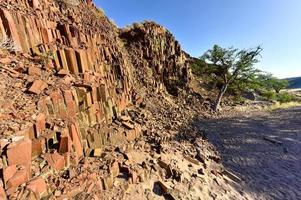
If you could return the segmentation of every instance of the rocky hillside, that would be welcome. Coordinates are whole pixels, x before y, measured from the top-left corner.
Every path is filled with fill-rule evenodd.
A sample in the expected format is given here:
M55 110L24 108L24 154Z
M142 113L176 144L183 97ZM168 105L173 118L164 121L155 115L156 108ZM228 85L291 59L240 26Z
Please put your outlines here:
M293 78L289 78L285 79L289 82L289 88L292 89L297 89L301 88L301 77L295 77Z
M205 114L202 100L194 97L186 87L190 79L189 58L172 35L163 27L152 22L140 23L120 30L89 0L2 0L0 4L0 167L0 199L134 199L169 198L194 199L199 196L210 197L217 196L211 192L217 188L225 188L217 193L232 191L230 197L241 196L230 186L224 186L223 170L218 153L204 138L201 132L191 127L191 118ZM200 188L205 184L207 189L202 191L198 189L191 192L192 182ZM179 166L175 160L181 161Z
M60 171L72 165L76 166L83 156L100 156L105 146L133 140L141 134L141 125L129 119L122 111L128 106L142 103L142 98L138 89L133 87L135 82L144 85L136 75L138 64L133 55L145 64L142 69L151 71L153 88L164 90L165 86L170 89L172 85L171 79L181 73L181 86L185 85L188 79L187 66L179 45L174 39L163 27L150 23L141 25L144 29L119 30L108 19L101 10L97 9L91 1L47 0L14 0L0 2L0 12L1 64L0 129L3 178L2 185L8 196L18 194L19 186L33 179L30 183L35 187L46 184L44 179L49 170ZM47 162L36 168L31 163L42 159ZM129 35L139 31L142 35L135 40ZM102 178L102 187L106 188L108 183ZM112 122L117 120L121 123L114 126ZM44 193L45 187L38 190Z
M121 30L121 34L120 35L126 46L135 69L136 77L139 77L138 82L142 83L150 88L162 89L162 86L157 84L162 84L167 90L171 94L177 95L177 90L186 86L190 75L188 63L189 59L187 55L182 51L180 46L171 33L163 27L152 22L145 22L140 24L136 23L131 26Z

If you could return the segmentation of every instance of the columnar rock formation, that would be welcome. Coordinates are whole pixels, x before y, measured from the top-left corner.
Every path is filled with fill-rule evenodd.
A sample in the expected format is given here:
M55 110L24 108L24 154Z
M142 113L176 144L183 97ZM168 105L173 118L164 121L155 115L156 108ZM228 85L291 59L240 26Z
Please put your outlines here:
M33 185L44 183L37 175L33 174L31 166L32 159L37 159L42 156L53 170L59 171L65 167L77 164L82 156L99 156L104 145L122 143L133 140L140 135L141 131L140 125L122 117L122 112L127 106L140 103L141 99L136 88L135 83L143 84L143 76L137 72L141 70L150 72L145 80L150 79L152 88L161 89L166 87L170 93L176 94L177 88L185 86L189 78L189 69L186 61L187 57L171 34L161 26L151 23L146 23L134 26L130 29L120 30L108 20L101 10L97 9L91 1L79 1L78 5L70 4L69 0L56 1L52 0L5 0L0 2L0 38L11 38L20 51L10 54L2 48L0 61L1 67L2 94L0 100L1 113L0 117L1 121L0 125L3 178L4 187L7 195L13 194L20 185L34 177ZM116 119L120 119L123 128L112 129L111 122ZM8 99L14 94L15 98Z
M151 83L151 85L162 84L165 86L169 93L176 94L179 87L183 87L187 84L189 76L188 57L181 49L179 44L168 30L161 26L152 22L145 22L140 24L136 23L132 26L121 30L121 37L125 42L132 61L136 70L135 71L140 79L139 81L147 84Z

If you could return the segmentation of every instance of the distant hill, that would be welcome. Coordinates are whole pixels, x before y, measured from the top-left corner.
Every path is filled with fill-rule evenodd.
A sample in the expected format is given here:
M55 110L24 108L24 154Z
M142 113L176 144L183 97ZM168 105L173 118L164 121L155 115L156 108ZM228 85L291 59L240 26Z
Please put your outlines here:
M293 89L300 88L301 88L301 77L296 77L292 78L287 78L286 80L290 81L289 82L289 88Z

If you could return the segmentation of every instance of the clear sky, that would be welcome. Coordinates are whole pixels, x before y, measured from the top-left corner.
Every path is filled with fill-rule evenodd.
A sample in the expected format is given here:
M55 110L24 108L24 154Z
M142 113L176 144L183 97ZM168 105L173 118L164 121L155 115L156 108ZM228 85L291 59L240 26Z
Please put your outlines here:
M262 54L261 62L257 68L273 73L276 77L286 77L301 76L301 0L94 0L97 6L103 9L108 17L114 20L117 25L121 27L145 20L153 20L170 30L181 44L183 49L193 56L197 57L201 55L215 44L219 44L223 47L228 47L233 46L239 48L248 48L262 45L264 50Z

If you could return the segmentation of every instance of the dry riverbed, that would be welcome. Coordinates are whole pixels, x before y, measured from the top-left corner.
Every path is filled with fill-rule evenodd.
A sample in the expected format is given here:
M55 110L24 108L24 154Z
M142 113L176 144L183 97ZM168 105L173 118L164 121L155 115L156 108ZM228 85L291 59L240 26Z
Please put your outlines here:
M237 174L243 181L244 192L250 195L252 199L273 200L290 200L301 199L301 117L301 107L297 107L269 112L262 112L255 114L241 114L234 116L225 118L200 120L198 123L199 128L205 131L208 136L210 142L214 144L222 156L225 168Z

